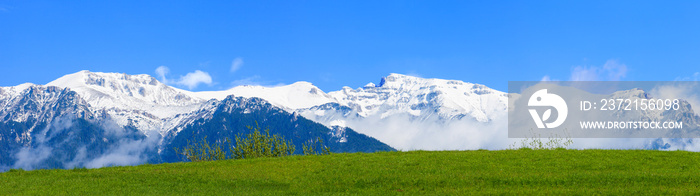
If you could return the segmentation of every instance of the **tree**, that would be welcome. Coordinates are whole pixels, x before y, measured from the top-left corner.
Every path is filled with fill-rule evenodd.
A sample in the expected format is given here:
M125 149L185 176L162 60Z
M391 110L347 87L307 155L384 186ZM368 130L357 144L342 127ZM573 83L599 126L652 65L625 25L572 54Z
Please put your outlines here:
M223 149L220 143L217 143L212 146L210 145L205 136L200 143L194 143L189 140L187 146L182 149L175 148L176 153L183 155L185 159L194 162L205 161L224 160L228 158L227 153L223 151Z
M257 128L247 127L254 132L247 134L245 138L243 138L238 135L235 138L236 145L229 145L230 152L232 152L232 158L236 159L264 157L279 157L292 155L296 149L291 140L285 140L284 137L276 134L271 136L268 129L265 130L265 134L260 133L260 127L256 124Z
M330 148L324 145L323 144L323 140L319 137L318 136L316 140L314 140L305 142L302 147L303 153L305 155L319 155L330 154ZM317 150L321 149L320 150L320 151Z
M282 136L275 134L270 136L269 129L265 129L265 134L260 133L260 128L257 124L255 128L248 126L249 129L253 131L243 137L240 134L235 136L235 146L229 138L225 138L223 142L210 145L205 136L198 144L189 140L187 145L181 149L175 148L175 153L183 155L184 159L194 162L233 159L253 158L264 157L279 157L292 155L296 149L291 140L287 140ZM230 155L224 150L223 143L228 144L228 151Z

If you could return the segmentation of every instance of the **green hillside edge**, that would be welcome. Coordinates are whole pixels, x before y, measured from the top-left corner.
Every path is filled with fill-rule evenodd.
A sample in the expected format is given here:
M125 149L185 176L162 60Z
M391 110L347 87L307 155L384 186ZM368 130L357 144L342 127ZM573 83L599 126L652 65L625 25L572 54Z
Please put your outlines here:
M700 194L700 153L678 151L622 150L510 150L492 151L481 150L477 151L421 151L338 154L319 156L298 156L188 163L177 163L92 169L13 171L0 173L0 195L33 194L125 195L164 194L207 194L297 194L301 195L337 193L360 194L432 194L504 193L611 194Z

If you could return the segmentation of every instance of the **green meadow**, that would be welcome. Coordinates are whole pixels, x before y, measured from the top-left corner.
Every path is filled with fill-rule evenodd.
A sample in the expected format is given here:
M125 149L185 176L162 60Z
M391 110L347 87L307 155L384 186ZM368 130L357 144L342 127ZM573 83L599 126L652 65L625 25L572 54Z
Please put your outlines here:
M113 195L173 194L177 195L244 194L294 194L298 195L339 194L430 194L450 195L459 194L647 194L700 194L700 153L680 151L624 150L538 150L521 149L492 151L483 150L471 151L422 151L338 154L246 159L200 162L153 164L93 169L51 170L36 170L32 171L12 170L0 174L0 195L46 194Z

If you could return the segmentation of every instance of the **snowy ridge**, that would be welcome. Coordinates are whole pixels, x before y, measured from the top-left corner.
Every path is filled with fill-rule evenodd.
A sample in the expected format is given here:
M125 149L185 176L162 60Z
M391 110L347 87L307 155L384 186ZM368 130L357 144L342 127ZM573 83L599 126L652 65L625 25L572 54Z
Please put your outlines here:
M120 126L132 126L145 133L156 131L165 136L170 131L177 133L179 129L199 118L206 118L216 104L210 100L222 100L231 95L248 98L257 97L289 112L296 113L332 128L337 127L351 127L345 123L350 119L361 119L371 117L387 118L393 116L409 116L418 121L437 118L447 121L465 118L474 119L480 122L488 122L506 110L507 104L507 94L481 85L452 80L434 79L427 79L393 73L381 79L379 84L370 83L361 88L354 89L347 87L327 94L309 82L297 82L289 85L273 87L251 86L239 86L228 90L218 91L192 92L171 87L148 75L131 75L120 73L106 73L82 71L76 73L66 75L51 82L46 85L67 88L79 94L89 105L93 114L106 114ZM0 98L6 101L0 103L7 104L8 97L15 97L33 84L23 84L17 86L0 88Z
M51 82L46 85L67 88L78 93L88 104L94 114L105 113L120 126L132 126L144 132L157 131L162 135L190 123L195 119L205 117L213 105L210 100L222 100L231 95L249 98L258 97L289 112L295 112L321 123L331 128L335 126L346 127L346 121L350 118L362 119L370 116L384 118L407 115L420 121L437 117L444 120L468 118L487 123L500 113L505 111L507 98L506 94L481 85L452 80L434 79L427 79L393 73L381 79L379 84L370 83L360 88L354 89L347 87L327 94L309 82L297 82L289 85L273 87L251 86L240 86L227 90L219 91L192 92L168 86L149 75L131 75L120 73L106 73L82 71L76 73L66 75ZM28 88L33 84L23 84L17 86L0 88L0 98L16 97L22 91Z
M74 92L68 89L51 86L36 85L27 83L17 86L0 88L0 119L4 122L29 122L27 132L18 132L14 129L9 130L9 134L16 134L15 142L25 141L30 142L32 134L36 127L43 125L45 126L49 124L57 118L69 118L67 119L81 118L89 120L93 120L100 114L94 114L89 108L87 103Z
M231 89L223 91L218 91L196 92L195 95L203 99L212 99L223 100L226 96L231 95L240 96L248 98L256 97L264 99L276 106L292 111L298 109L307 108L331 102L337 102L334 98L324 92L317 87L308 82L297 82L292 84L283 86L273 87L253 86L247 85L235 87Z
M246 106L246 102L224 103L227 97L234 96L229 102L241 98L260 98L265 101L258 103L271 105L322 124L332 130L330 134L340 142L347 141L345 127L378 139L398 149L478 149L491 142L498 142L505 130L503 126L509 97L518 99L519 95L501 92L482 85L455 80L423 78L399 74L391 74L382 78L378 84L370 83L356 89L344 86L341 90L325 93L309 82L297 82L289 85L273 87L251 86L240 86L224 91L191 92L168 86L148 75L134 75L80 71L57 79L45 85L37 85L28 83L10 87L0 87L0 120L20 122L49 121L58 115L69 115L74 117L111 121L123 127L134 127L146 135L155 130L162 136L174 137L185 127L201 119L210 119L222 104L228 106L222 111L235 110L244 113L255 111L257 106ZM618 111L609 117L625 117L646 120L682 119L692 129L696 129L700 118L694 114L689 103L683 100L681 110L670 112L651 111L633 112ZM639 88L599 96L615 98L649 98L648 94ZM18 140L27 139L30 135L21 135Z
M28 83L24 83L16 86L6 87L0 87L0 99L4 99L6 98L18 96L21 93L26 89L36 85L37 84Z
M51 117L50 113L55 113L51 109L58 106L57 101L70 95L68 90L58 87L38 85L26 83L21 85L12 87L4 87L0 88L0 111L0 116L3 121L9 121L22 122L27 121L30 117L36 120L40 120L46 117ZM78 98L74 99L76 100L71 99L75 105L88 105Z
M26 107L22 107L19 105L23 97L19 96L26 90L34 87L41 86L29 83L25 83L16 86L6 87L0 87L0 116L3 122L10 121L21 122L25 121L32 115L37 115L30 112L32 111L21 111L17 114L13 114L11 110L15 107L28 108ZM39 104L48 102L46 96L42 96L40 100L38 100ZM48 97L54 98L50 96Z
M481 85L454 80L434 79L429 79L399 74L391 74L382 78L378 85L370 83L361 88L353 89L345 86L341 90L327 93L338 101L335 102L297 110L302 116L323 124L330 128L347 127L380 140L395 148L404 150L419 149L427 150L468 149L478 148L479 143L484 142L474 137L471 142L465 142L471 135L489 133L497 133L504 130L494 124L506 124L502 121L507 113L508 94Z
M204 101L194 97L188 96L186 92L166 85L151 76L145 74L137 75L131 75L120 73L105 73L81 71L76 73L63 76L47 84L49 86L66 87L87 96L83 97L95 107L105 108L109 107L118 106L133 109L139 109L146 105L175 106L186 106Z
M47 84L49 86L55 86L69 88L79 94L96 110L105 110L120 126L133 126L144 132L157 131L162 134L180 124L179 120L183 119L182 114L190 113L198 109L206 100L190 96L190 92L178 89L165 85L151 76L145 74L137 75L131 75L120 73L106 73L81 71L76 73L66 75Z
M461 118L467 116L482 122L489 122L498 113L506 111L507 105L507 94L484 86L455 80L427 79L398 74L392 74L381 79L380 84L373 87L371 83L362 88L354 89L346 87L339 91L328 93L342 104L352 108L361 116L381 115L381 119L398 114L407 114L424 118L435 115L445 119Z
M290 85L275 87L247 86L241 86L222 91L192 92L168 86L149 75L131 75L120 73L108 73L82 71L66 75L47 84L49 86L55 86L72 89L88 102L95 113L105 111L119 126L133 126L145 133L152 131L158 131L162 136L173 130L176 133L184 126L199 118L205 118L211 113L213 105L212 99L220 101L231 95L249 98L256 97L263 98L275 106L282 108L292 113L297 109L306 108L331 102L336 102L336 100L308 82L298 82ZM27 85L21 85L16 87L4 87L3 91L13 93Z
M190 139L208 137L220 141L235 134L244 132L251 123L261 122L266 126L274 127L275 132L297 140L296 145L301 145L303 141L321 138L337 152L359 152L389 151L394 149L382 142L344 127L327 128L320 124L309 120L294 112L288 112L293 108L333 101L331 97L309 83L303 82L261 91L276 96L277 91L285 92L277 104L291 104L296 107L280 108L261 98L229 95L235 91L254 93L260 89L248 87L212 93L227 97L219 100L200 97L198 93L182 90L168 86L147 75L130 75L118 73L97 73L83 71L64 76L46 85L25 84L9 87L0 87L0 145L0 167L39 168L51 168L55 167L72 168L78 166L96 167L153 162L182 161L182 156L174 150L190 144ZM310 95L302 98L296 95Z
M245 85L222 91L194 92L194 96L204 99L216 99L221 100L229 95L248 97L258 97L266 100L274 105L290 111L302 112L307 117L312 115L323 116L329 108L312 108L329 103L335 103L352 109L354 113L362 117L366 117L374 115L379 115L383 118L394 115L410 115L423 119L435 116L446 119L469 117L486 123L507 109L507 94L484 86L455 80L427 79L398 74L391 74L382 79L379 85L370 82L362 88L354 89L345 86L342 90L326 93L307 82L297 82L290 85L274 87L253 86ZM324 123L330 126L329 122L339 119L333 119Z

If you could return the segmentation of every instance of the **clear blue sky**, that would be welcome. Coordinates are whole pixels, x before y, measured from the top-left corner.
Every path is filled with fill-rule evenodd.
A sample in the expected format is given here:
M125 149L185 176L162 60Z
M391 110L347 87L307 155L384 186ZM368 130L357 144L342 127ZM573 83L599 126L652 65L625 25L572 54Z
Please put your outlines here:
M169 83L184 89L190 88L195 91L227 89L237 84L250 83L266 85L287 84L302 80L312 82L326 92L337 90L344 86L357 88L393 72L432 78L454 79L483 84L505 92L508 80L539 80L546 76L551 79L566 80L589 74L585 79L610 80L673 80L696 77L700 67L700 1L360 1L228 1L216 2L70 1L0 1L0 86L12 86L27 82L44 84L63 75L83 70L157 75L156 68L167 66ZM212 80L210 84L204 80L196 86L189 86L179 77L200 70L196 76L209 75ZM238 69L231 71L232 63L238 58Z

